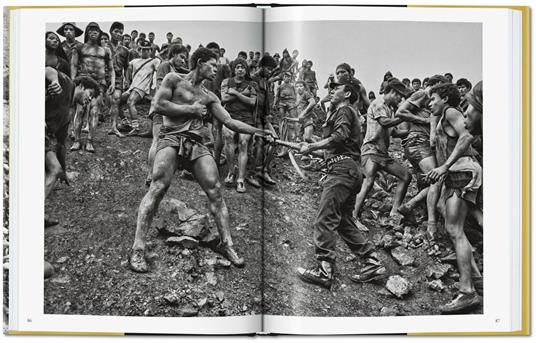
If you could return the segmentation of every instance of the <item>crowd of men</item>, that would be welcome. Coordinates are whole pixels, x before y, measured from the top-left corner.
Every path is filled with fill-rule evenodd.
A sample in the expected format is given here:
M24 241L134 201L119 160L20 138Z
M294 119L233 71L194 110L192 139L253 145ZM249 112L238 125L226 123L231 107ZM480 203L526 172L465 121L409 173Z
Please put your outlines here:
M482 134L482 80L474 86L463 77L454 84L452 73L438 74L422 79L399 79L386 72L377 94L368 92L348 63L339 64L323 86L326 92L321 99L312 60L298 62L299 50L277 54L241 51L232 62L217 43L211 42L194 50L169 31L161 47L154 42L155 34L133 31L126 35L123 23L114 22L106 33L96 22L88 23L84 31L69 21L46 35L46 55L45 200L58 180L69 181L65 175L68 137L72 138L71 151L95 152L95 133L100 121L109 126L109 133L122 138L134 135L153 138L148 149L147 192L139 205L136 232L129 263L131 270L142 273L150 271L145 256L146 234L176 171L183 170L195 178L206 194L221 240L215 249L239 268L246 262L235 250L229 227L229 212L222 194L222 184L246 193L246 184L258 187L276 184L270 170L274 158L293 157L291 149L305 157L323 159L322 192L313 226L316 264L311 268L298 268L298 275L303 281L330 288L334 278L336 232L361 260L362 266L351 279L356 282L368 282L385 278L387 272L374 246L366 236L367 229L359 217L379 173L391 174L398 179L389 216L393 226L403 221L412 222L415 207L422 203L427 207L427 239L435 241L440 217L455 249L460 278L458 295L441 309L445 313L465 311L481 303L476 290L481 288L482 276L473 258L471 245L464 232L465 219L470 214L482 225L482 149L479 138ZM391 137L401 138L405 158L412 166L413 176L405 166L390 156ZM144 100L150 102L151 129L141 132L138 105ZM404 204L406 193L413 178L417 181L419 193ZM227 175L220 181L219 170L226 163ZM45 218L45 226L57 224L53 219ZM83 43L76 39L83 35Z

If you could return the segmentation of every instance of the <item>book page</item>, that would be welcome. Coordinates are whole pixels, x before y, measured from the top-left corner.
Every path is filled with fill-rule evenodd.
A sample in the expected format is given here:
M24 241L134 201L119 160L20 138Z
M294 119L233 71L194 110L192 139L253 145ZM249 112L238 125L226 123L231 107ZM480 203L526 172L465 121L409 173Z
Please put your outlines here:
M266 9L265 50L279 57L279 78L273 87L289 94L289 100L277 103L279 124L292 126L286 118L292 116L292 108L284 103L300 102L304 92L310 93L318 104L312 112L312 134L307 137L304 128L290 128L300 141L309 142L301 163L307 179L300 179L295 173L283 187L288 192L270 195L279 205L266 208L265 245L265 331L281 333L334 334L365 333L511 331L511 293L519 292L510 281L512 254L512 230L519 230L518 209L519 189L510 190L510 183L496 181L516 179L520 161L512 151L519 150L517 113L505 117L513 109L511 92L512 76L511 38L512 12L508 10L341 7L306 7ZM477 139L461 158L467 168L451 167L442 186L437 184L439 167L446 163L459 136L470 131ZM477 128L471 125L474 95L486 79L485 117ZM327 147L323 161L306 154L318 147ZM432 92L427 85L438 80L447 86ZM415 117L400 117L397 109L406 111ZM452 122L459 122L459 134L452 130ZM357 115L354 122L348 111L349 105ZM456 120L446 122L446 110ZM479 185L465 189L471 179ZM469 171L468 179L461 181L463 171ZM285 168L292 170L292 163L284 163ZM480 111L484 102L480 93Z
M11 274L11 329L19 331L208 334L240 334L261 331L261 191L250 188L246 194L238 193L236 187L224 188L218 177L234 167L235 161L227 154L227 165L218 166L214 161L215 135L222 136L221 119L228 115L221 107L221 83L231 76L230 63L240 51L262 51L261 11L253 8L197 7L127 8L95 8L27 9L12 11L11 42L15 41L13 74L12 153L18 157L13 163L11 228L18 228L11 238L18 244L11 251L16 258L17 274ZM65 149L65 174L61 173L61 146ZM45 180L34 171L45 165ZM47 83L42 82L45 71L44 56L47 67ZM176 106L168 113L162 106ZM233 142L235 132L226 132Z

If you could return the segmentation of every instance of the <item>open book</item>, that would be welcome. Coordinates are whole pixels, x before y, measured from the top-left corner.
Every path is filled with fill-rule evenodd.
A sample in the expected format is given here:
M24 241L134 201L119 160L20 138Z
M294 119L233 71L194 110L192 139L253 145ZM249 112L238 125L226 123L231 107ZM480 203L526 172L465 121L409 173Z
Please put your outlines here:
M313 7L194 7L38 8L6 9L5 24L9 23L9 132L3 156L9 156L9 194L9 246L4 245L4 276L9 276L9 332L222 334L267 333L308 334L467 333L528 334L529 231L528 8Z

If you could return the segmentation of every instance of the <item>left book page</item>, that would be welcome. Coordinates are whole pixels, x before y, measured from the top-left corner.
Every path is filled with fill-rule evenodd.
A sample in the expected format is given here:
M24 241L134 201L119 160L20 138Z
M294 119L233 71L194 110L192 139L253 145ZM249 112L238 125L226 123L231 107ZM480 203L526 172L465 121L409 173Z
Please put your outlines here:
M261 191L238 192L235 188L223 189L223 182L228 168L216 162L222 123L229 114L221 102L221 83L231 76L230 62L242 51L262 51L262 11L256 7L201 7L32 8L8 9L10 42L10 244L11 257L10 274L9 329L15 332L239 334L261 332L262 292Z

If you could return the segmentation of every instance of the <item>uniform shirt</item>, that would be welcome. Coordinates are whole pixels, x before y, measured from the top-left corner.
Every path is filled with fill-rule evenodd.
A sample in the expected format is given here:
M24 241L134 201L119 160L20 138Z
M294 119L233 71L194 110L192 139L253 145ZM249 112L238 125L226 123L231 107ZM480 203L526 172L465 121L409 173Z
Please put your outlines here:
M61 42L61 45L67 57L67 62L70 63L72 55L72 50L75 49L80 49L83 44L83 43L80 42L76 40L71 44L67 40L63 40L65 41Z
M430 118L431 113L428 109L428 105L430 101L430 98L426 90L418 90L411 95L408 100L412 105L419 109L413 114L422 118L426 119ZM408 122L409 126L409 130L410 134L422 134L430 137L430 124L423 124Z
M390 142L390 136L392 129L383 127L379 122L379 118L393 118L393 111L389 106L384 103L383 97L379 97L372 102L369 107L367 113L366 126L367 124L366 133L361 151L361 155L368 155L370 154L384 156L388 156L388 150Z
M159 65L157 70L156 73L156 79L157 85L159 81L161 82L168 73L173 72L177 73L177 71L174 66L170 61L164 61Z
M286 84L287 83L282 83L278 89L279 96L279 100L284 101L295 100L296 98L296 94L294 86L290 83Z
M356 111L349 106L342 106L334 112L330 112L327 117L325 122L322 127L323 139L330 137L332 141L331 147L326 149L325 150L324 156L326 160L337 155L347 155L358 161L360 157L361 135L359 122Z

